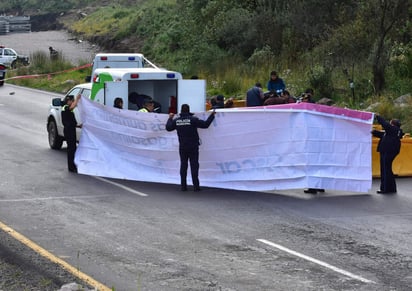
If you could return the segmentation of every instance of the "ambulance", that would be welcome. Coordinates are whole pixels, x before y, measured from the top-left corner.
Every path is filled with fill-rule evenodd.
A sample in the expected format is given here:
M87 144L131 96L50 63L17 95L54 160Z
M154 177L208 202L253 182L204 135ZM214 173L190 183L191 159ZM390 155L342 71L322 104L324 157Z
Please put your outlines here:
M186 103L190 105L191 111L196 112L202 112L206 110L206 81L198 79L183 79L181 73L159 68L104 68L102 69L96 69L92 77L92 85L90 99L109 106L113 106L115 98L119 97L123 99L124 109L135 110L141 109L144 99L148 98L152 99L158 107L157 113L178 113L182 104Z
M93 59L91 75L93 75L96 69L101 68L137 68L150 67L157 68L157 66L144 57L144 55L140 53L97 53ZM90 82L92 76L86 76L86 82Z
M159 68L100 68L95 70L92 80L92 82L76 85L63 97L53 98L49 108L47 123L48 140L50 148L57 150L61 148L64 141L63 125L61 118L61 110L66 96L71 95L74 97L81 93L82 98L87 98L108 106L114 106L114 99L118 97L122 98L124 105L123 109L136 111L143 106L143 101L147 98L153 99L157 107L155 112L162 113L179 113L181 105L185 103L189 104L192 112L202 112L206 110L206 81L198 79L185 80L179 72L171 71ZM74 111L78 123L81 123L81 118L76 107ZM80 127L77 130L77 140L79 140L81 132Z

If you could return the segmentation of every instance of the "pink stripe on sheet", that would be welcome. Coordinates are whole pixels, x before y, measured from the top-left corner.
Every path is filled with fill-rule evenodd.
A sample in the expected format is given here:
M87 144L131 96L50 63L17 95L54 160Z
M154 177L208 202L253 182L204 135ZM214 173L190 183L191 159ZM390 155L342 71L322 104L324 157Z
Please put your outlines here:
M335 115L342 116L364 120L371 120L373 116L373 113L369 112L343 108L339 107L323 105L319 104L300 102L302 103L294 103L274 105L267 106L253 107L247 107L250 109L265 109L288 110L304 110L313 111L330 114Z

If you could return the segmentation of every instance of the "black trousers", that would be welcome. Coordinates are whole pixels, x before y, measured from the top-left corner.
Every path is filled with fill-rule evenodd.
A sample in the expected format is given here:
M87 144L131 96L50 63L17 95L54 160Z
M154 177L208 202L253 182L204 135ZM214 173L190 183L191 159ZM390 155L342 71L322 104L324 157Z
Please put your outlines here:
M64 135L67 145L67 158L68 170L71 171L77 171L77 168L74 162L75 155L76 149L76 128L70 128L66 129L65 127L64 131Z
M199 180L198 176L199 170L199 149L200 148L196 147L195 148L185 149L179 149L180 159L181 163L180 168L181 184L182 188L187 186L186 178L187 178L188 161L190 160L190 165L193 184L194 188L199 188Z
M396 184L394 174L393 176L392 165L393 161L397 155L396 153L389 153L381 152L380 155L380 173L381 179L380 190L384 192L397 192Z

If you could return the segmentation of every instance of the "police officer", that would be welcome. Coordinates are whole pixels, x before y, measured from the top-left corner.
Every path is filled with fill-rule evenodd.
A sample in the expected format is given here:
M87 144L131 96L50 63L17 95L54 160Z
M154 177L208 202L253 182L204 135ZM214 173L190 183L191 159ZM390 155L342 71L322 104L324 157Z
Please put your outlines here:
M76 127L81 127L81 125L77 125L77 122L73 111L75 107L76 107L81 96L79 93L75 99L73 95L69 95L65 97L65 104L62 108L61 115L64 128L64 135L67 145L67 154L68 170L71 172L77 173L77 168L74 162L75 153L76 149Z
M179 141L179 152L181 163L180 167L181 185L181 191L187 191L187 184L186 180L187 176L188 160L190 160L190 165L194 191L200 191L198 174L199 170L199 149L200 139L198 133L197 128L208 128L214 119L215 115L214 110L209 116L206 121L200 119L196 117L190 112L190 108L188 104L183 104L181 107L180 117L174 119L174 113L169 113L169 118L166 124L166 131L172 131L176 129Z
M381 139L378 142L377 150L380 154L380 177L381 181L380 186L380 190L377 191L378 194L389 194L397 192L395 179L393 173L392 169L392 165L393 161L400 151L401 145L401 141L400 141L404 134L400 127L401 125L399 120L393 118L389 123L377 113L376 118L379 124L381 124L384 131L372 130L372 135Z

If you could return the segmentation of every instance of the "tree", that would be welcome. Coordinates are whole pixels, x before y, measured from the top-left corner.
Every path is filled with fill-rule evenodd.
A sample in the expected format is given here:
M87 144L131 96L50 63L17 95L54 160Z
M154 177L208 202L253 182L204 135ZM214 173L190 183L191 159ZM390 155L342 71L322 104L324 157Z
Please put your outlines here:
M396 25L400 25L400 23L408 20L409 12L411 5L410 0L369 0L371 1L366 1L361 12L364 17L364 22L369 24L376 28L375 31L375 42L371 58L372 63L373 83L377 93L381 92L385 86L385 70L388 64L390 54L391 44L396 33Z

